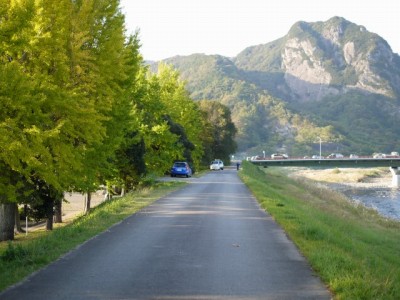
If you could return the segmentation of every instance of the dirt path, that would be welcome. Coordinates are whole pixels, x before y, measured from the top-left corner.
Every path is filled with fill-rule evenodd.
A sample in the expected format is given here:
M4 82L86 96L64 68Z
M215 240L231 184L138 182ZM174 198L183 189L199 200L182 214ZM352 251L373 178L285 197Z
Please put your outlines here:
M85 198L86 196L79 193L65 193L64 197L67 202L63 202L63 208L62 206L63 216L63 221L71 220L84 212L85 205L86 201ZM91 207L95 207L101 203L105 200L105 196L101 190L97 192L92 194L91 203Z

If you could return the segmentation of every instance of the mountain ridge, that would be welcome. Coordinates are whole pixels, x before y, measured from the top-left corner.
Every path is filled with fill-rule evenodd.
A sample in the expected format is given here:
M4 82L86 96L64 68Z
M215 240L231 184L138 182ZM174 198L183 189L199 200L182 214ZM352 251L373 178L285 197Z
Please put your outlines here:
M386 149L390 151L400 146L397 141L400 134L394 120L400 116L400 56L392 52L388 43L378 35L367 31L364 26L357 25L340 17L334 17L328 20L310 23L302 21L296 22L290 29L287 35L269 43L247 47L235 57L230 58L219 55L194 54L187 56L176 56L163 61L172 64L179 72L194 100L207 99L219 101L231 108L233 119L238 128L238 144L241 151L255 152L265 148L272 152L281 149L297 154L314 151L315 145L315 135L324 136L330 146L338 148L345 152L368 152ZM366 141L362 138L365 130L370 130L371 126L378 138ZM335 105L346 107L342 112L342 119L338 120ZM366 110L369 119L374 126L369 125L364 115L358 112ZM359 126L349 120L361 120ZM382 135L391 142L381 140ZM363 107L357 111L353 106Z

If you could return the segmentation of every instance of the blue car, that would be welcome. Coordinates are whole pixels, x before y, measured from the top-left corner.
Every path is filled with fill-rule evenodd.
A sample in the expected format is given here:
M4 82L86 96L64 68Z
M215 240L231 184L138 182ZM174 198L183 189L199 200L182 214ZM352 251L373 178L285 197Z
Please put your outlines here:
M187 162L175 162L170 171L171 177L181 176L190 177L192 176L192 170Z

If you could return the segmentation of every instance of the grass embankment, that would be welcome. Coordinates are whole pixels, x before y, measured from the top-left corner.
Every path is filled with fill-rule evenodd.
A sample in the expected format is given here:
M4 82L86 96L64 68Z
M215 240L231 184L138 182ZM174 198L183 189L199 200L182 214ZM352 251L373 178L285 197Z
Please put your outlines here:
M153 187L127 194L125 197L113 199L105 202L93 209L89 215L80 217L76 219L70 224L62 225L51 231L37 231L24 235L17 235L15 240L11 242L0 242L0 291L21 280L28 275L55 260L72 249L117 223L170 192L182 186L184 182L166 182L155 184Z
M273 168L261 169L245 161L240 177L252 191L262 206L284 229L323 280L329 287L337 299L400 299L400 222L391 221L379 216L376 212L351 203L338 193L322 187L308 180L300 181L289 178L279 170Z

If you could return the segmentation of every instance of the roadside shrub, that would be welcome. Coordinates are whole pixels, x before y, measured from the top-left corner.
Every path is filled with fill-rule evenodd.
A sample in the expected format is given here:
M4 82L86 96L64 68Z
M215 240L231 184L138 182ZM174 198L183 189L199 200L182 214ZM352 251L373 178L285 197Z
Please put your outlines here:
M14 243L10 242L9 242L7 248L4 253L0 256L1 260L9 262L12 261L20 261L25 260L25 259L29 254L29 252L20 245L18 244L14 245Z

